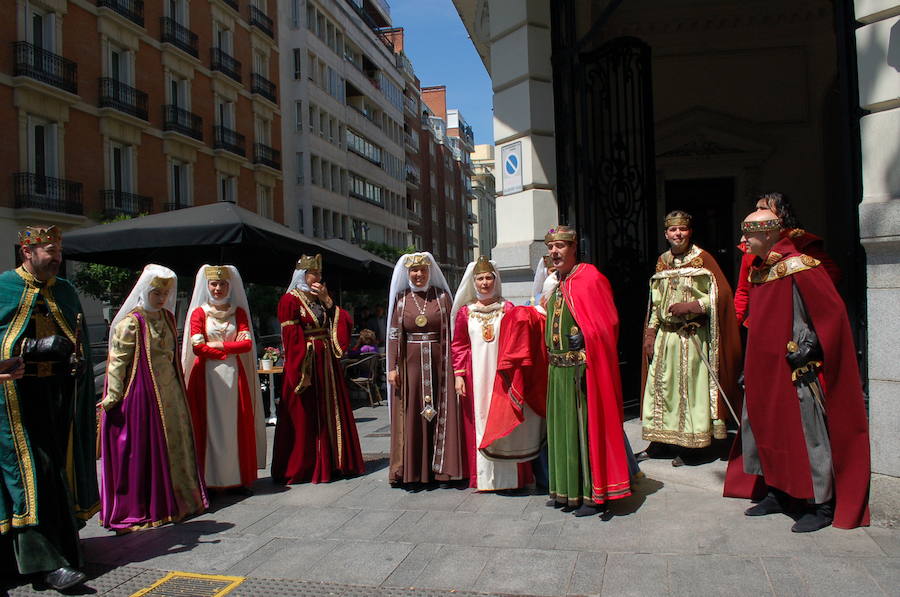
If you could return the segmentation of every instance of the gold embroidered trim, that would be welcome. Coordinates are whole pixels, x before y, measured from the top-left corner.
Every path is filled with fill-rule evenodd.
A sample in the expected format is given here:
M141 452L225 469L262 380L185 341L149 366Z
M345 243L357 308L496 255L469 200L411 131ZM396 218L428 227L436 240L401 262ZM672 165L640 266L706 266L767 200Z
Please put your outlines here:
M776 280L807 270L817 267L822 263L809 255L802 254L787 258L767 267L751 270L749 277L749 282L757 284L762 284ZM778 255L776 252L770 255Z
M642 439L649 441L654 441L689 448L702 448L710 445L712 436L710 432L691 433L672 430L643 428L642 433Z

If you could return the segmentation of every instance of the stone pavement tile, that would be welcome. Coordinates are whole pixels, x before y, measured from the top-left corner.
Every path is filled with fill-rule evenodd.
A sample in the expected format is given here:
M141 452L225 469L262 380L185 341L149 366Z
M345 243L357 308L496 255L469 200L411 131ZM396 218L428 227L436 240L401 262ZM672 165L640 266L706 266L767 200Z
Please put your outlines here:
M380 485L386 486L388 484L376 482L367 476L361 478L361 482L355 485L352 489L337 500L334 505L338 507L359 508L364 508L373 504L366 496L371 493L374 489Z
M669 589L668 562L667 557L654 554L640 553L609 553L605 564L602 588L602 595L615 597L640 597L651 595L663 597L671 594Z
M276 504L287 506L332 506L345 495L349 493L359 485L365 483L360 477L352 479L342 479L329 483L311 484L301 484L290 486L290 490L279 495Z
M257 550L270 539L264 537L221 535L214 537L199 536L189 531L175 527L175 531L157 537L154 541L147 544L138 552L128 554L127 560L148 568L201 573L220 573Z
M885 593L887 595L895 595L900 593L900 558L867 558L862 560L863 565Z
M603 584L607 554L599 552L582 552L578 554L573 573L566 591L571 595L600 595Z
M326 558L339 544L335 542L323 540L314 540L308 541L281 539L276 539L266 544L265 548L249 556L245 562L238 562L233 565L236 570L241 566L252 568L251 573L253 577L264 578L273 578L296 579L304 578L317 565L319 561Z
M272 537L311 539L323 538L329 535L356 515L360 511L355 509L308 507L299 507L284 506L261 521L247 528L245 532L251 534Z
M399 511L360 510L356 516L349 520L331 534L330 538L339 539L373 539L379 536L404 513Z
M761 557L760 560L766 572L771 590L776 597L815 597L799 573L795 560L791 557L773 556L771 557Z
M769 583L759 558L751 557L708 555L680 555L668 556L669 576L671 594L677 596L718 595L758 597L771 594Z
M426 513L403 537L405 541L480 546L512 546L521 545L533 532L539 521L495 514L487 514L460 512L431 511Z
M363 486L345 495L337 502L336 506L365 509L372 508L383 510L394 509L411 509L402 506L402 501L412 494L400 488L393 488L385 482L368 481L368 488ZM428 493L424 491L413 495L417 496Z
M556 542L556 549L565 549L599 551L642 551L644 521L633 517L614 517L609 520L605 520L599 516L577 518L569 513L569 517L563 524Z
M385 581L382 585L388 587L413 587L417 579L432 559L444 546L438 544L426 543L421 543L416 545Z
M430 559L421 572L408 586L419 588L457 590L472 590L487 561L496 550L492 548L448 545L443 545Z
M779 514L761 517L748 517L739 512L718 518L712 518L700 521L697 528L698 550L700 554L726 554L759 556L794 555L798 553L820 553L819 545L813 538L814 533L805 534L791 533L790 528L794 521L789 517Z
M303 578L315 581L370 585L381 585L415 546L411 543L364 541L331 541L336 547L328 553L328 557L320 559L313 568L307 571Z
M797 572L808 588L810 593L819 597L845 597L849 595L880 596L885 594L865 566L866 559L846 557L820 557L798 554L794 559ZM897 595L896 591L887 594Z
M242 533L250 526L277 510L278 506L270 504L265 505L259 504L250 504L241 502L229 505L224 505L216 510L208 511L190 520L201 521L225 522L234 525L222 532L230 534Z
M884 556L885 553L871 536L867 534L865 528L845 529L837 529L832 526L810 534L819 547L819 549L823 555L846 556Z
M477 502L477 507L476 511L480 513L499 513L518 516L522 514L530 502L530 496L526 495L518 496L506 496L498 494L494 492L472 492L471 496L476 496L480 498ZM456 510L461 511L462 506Z
M434 511L438 510L449 511L455 510L468 496L472 491L467 489L463 490L452 488L442 489L439 488L415 493L409 493L399 489L391 489L394 491L403 494L397 505L400 509L407 510L423 510Z
M493 550L473 588L478 591L535 595L559 595L565 593L574 569L578 553L573 551L506 548Z
M427 513L423 511L404 511L396 520L379 535L378 539L386 541L400 540L404 537L415 537L410 532L416 525Z
M894 529L878 527L870 527L864 530L879 546L885 554L891 557L900 557L900 529Z

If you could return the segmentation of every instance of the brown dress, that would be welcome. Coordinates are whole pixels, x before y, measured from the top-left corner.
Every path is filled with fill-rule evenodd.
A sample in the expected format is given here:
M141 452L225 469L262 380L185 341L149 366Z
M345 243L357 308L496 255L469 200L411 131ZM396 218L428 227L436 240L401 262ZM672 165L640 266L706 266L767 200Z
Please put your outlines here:
M391 404L391 447L389 477L390 483L422 483L462 479L469 475L463 447L461 414L450 369L450 315L452 299L445 290L432 287L424 293L405 290L397 299L391 319L387 349L400 373ZM430 421L422 413L429 401L435 413ZM420 314L427 318L424 326L417 325L416 321Z

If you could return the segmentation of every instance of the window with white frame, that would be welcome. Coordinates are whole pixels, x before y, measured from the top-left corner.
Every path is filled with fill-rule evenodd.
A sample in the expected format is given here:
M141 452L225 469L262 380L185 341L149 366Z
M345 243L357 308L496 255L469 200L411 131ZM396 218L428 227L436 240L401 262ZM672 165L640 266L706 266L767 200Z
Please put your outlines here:
M304 156L303 152L296 152L296 184L300 185L304 184Z
M219 201L234 203L237 201L237 191L236 189L237 181L236 177L223 173L219 173Z
M272 188L264 185L258 185L257 190L257 213L262 216L270 219L274 217L274 206Z
M131 86L133 83L133 54L130 50L112 42L109 41L107 55L107 76L115 81Z
M269 76L269 57L268 52L258 49L253 54L253 59L254 73L268 80Z
M180 160L172 159L169 166L170 174L170 186L169 190L170 194L170 202L175 208L191 205L190 164Z
M40 181L45 177L57 177L59 172L58 137L58 124L29 114L27 121L28 137L27 141L28 161L28 171L36 175ZM45 179L41 184L46 184Z
M303 109L302 100L295 100L295 130L298 132L302 132L303 124L302 126L303 116Z
M168 103L175 106L186 110L190 110L190 89L188 80L173 73L169 73L167 89Z
M270 139L271 137L271 121L260 115L255 116L255 134L256 142L267 146L271 145Z
M229 56L233 56L233 32L224 24L218 21L214 23L214 38L217 48Z
M216 96L216 109L215 118L218 125L228 129L234 130L235 126L235 103L230 101L220 96Z
M122 193L134 193L134 147L117 141L110 141L109 146L108 164L109 170L108 184L110 189L116 192L116 196Z
M188 0L167 0L165 5L166 7L166 15L181 25L187 27L189 14L188 5Z
M298 80L302 79L302 62L303 56L302 49L298 48L293 48L293 59L294 79Z
M57 16L55 13L29 3L28 6L28 16L29 20L26 31L26 41L38 48L44 49L51 52L58 53L58 41L56 38L56 22Z

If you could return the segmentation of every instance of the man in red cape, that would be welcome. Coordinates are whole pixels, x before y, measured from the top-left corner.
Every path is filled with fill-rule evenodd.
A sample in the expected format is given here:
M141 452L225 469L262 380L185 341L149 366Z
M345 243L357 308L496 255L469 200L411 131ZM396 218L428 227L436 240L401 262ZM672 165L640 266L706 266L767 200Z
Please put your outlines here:
M868 500L870 469L868 427L854 345L845 308L824 267L816 258L798 252L791 240L781 235L781 220L773 212L757 211L747 217L741 227L750 250L756 257L750 276L754 325L749 327L745 364L746 396L740 435L733 448L725 483L724 496L762 499L745 513L751 517L795 510L799 517L792 530L796 532L811 532L832 524L842 529L863 526L869 523Z
M561 282L547 304L546 342L550 361L548 378L547 415L549 459L549 506L574 509L576 516L587 516L601 511L609 500L627 497L631 494L629 466L623 435L623 418L621 384L617 352L618 316L609 282L593 265L578 262L575 230L562 226L548 232L544 240Z

